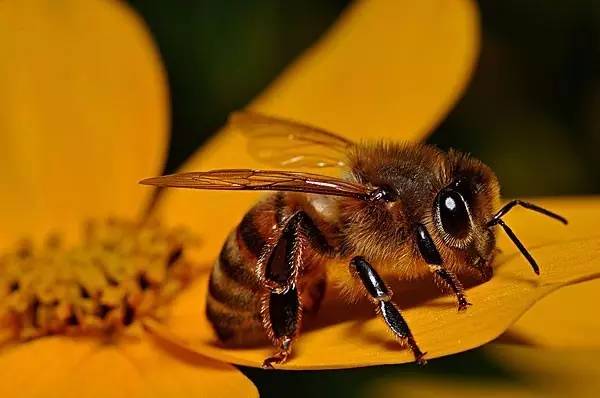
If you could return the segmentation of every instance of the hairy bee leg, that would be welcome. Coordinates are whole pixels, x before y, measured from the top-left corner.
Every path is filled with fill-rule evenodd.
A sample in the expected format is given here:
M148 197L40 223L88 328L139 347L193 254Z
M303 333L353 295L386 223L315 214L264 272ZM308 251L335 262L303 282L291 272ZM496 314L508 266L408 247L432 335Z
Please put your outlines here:
M356 256L350 262L350 272L361 281L371 299L377 306L377 311L382 317L389 328L401 341L407 345L412 352L417 363L422 364L426 363L424 358L425 353L421 351L415 340L409 327L398 308L391 300L392 292L386 285L374 268L362 257Z
M272 368L274 364L285 363L291 354L292 344L299 332L303 309L297 283L299 274L303 272L303 256L306 246L310 245L316 251L324 253L331 249L326 240L307 214L303 211L298 211L288 218L282 228L275 243L270 245L258 265L258 270L263 289L263 295L261 301L261 313L263 325L270 339L279 351L264 361L263 367Z
M461 283L455 274L443 267L439 265L429 265L430 269L434 275L438 277L444 284L450 288L456 297L458 306L458 311L466 310L467 307L471 305L471 304L467 299L464 293L464 289Z
M303 266L302 262L304 250L308 240L304 226L308 217L302 210L288 217L275 244L267 251L268 257L262 260L264 264L264 269L261 280L263 284L263 296L261 300L261 313L263 325L270 339L279 350L272 356L263 361L263 368L272 368L274 364L285 363L291 354L293 340L297 337L300 325L302 310L297 284L298 275L302 270Z
M259 260L257 270L262 285L273 292L284 292L297 280L297 276L302 264L302 254L306 241L306 235L303 226L303 220L307 217L303 211L299 211L288 218L280 229L281 232L275 232L271 239L272 243L268 244Z
M423 224L417 224L415 229L417 246L421 255L433 273L443 281L455 294L458 302L458 310L461 311L467 308L470 304L467 300L462 285L456 276L456 275L442 266L443 263L442 258L427 230Z
M263 364L263 368L272 368L274 364L280 364L286 362L291 354L293 341L297 337L300 325L302 312L299 292L294 284L287 291L282 293L268 292L263 296L263 301L262 312L264 325L271 340L279 349L274 355L264 360Z
M306 245L310 245L316 252L329 255L334 251L326 239L308 215L303 211L298 211L287 218L282 225L278 227L270 238L270 242L265 246L258 262L257 271L260 283L275 292L282 292L288 289L290 285L296 281L302 266L302 251Z
M263 361L262 368L267 369L274 369L273 364L281 364L286 362L288 358L291 354L291 347L293 340L290 338L284 338L280 346L280 350L272 356L267 358Z

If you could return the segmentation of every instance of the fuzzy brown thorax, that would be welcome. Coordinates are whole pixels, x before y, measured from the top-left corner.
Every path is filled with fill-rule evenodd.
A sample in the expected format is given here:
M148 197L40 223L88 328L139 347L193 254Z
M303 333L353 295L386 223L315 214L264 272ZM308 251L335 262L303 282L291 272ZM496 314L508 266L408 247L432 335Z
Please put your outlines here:
M404 279L427 275L429 271L416 246L414 238L416 224L424 225L436 246L446 267L456 272L462 272L475 268L488 267L492 259L495 245L495 235L486 225L499 203L499 186L496 177L489 167L467 155L452 150L447 153L428 145L377 142L356 145L349 155L349 163L352 179L360 183L374 187L383 187L391 195L390 200L363 201L351 199L340 200L340 216L345 237L342 251L348 255L359 254ZM449 189L457 189L466 203L469 215L469 225L466 233L458 237L446 232L440 216L440 196Z

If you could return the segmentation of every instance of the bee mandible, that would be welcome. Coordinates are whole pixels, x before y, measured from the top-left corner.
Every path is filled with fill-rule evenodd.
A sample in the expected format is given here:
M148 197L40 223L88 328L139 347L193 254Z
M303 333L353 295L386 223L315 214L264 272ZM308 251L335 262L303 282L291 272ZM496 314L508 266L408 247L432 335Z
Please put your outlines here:
M502 217L515 206L522 206L567 224L566 218L530 203L515 199L500 208L499 183L493 171L477 159L454 150L446 152L425 144L380 141L356 143L336 134L299 123L249 112L237 112L230 119L230 126L248 135L252 153L262 161L287 167L339 167L346 171L342 178L310 173L282 170L230 169L182 173L145 179L140 183L154 186L217 190L255 190L276 191L251 208L227 238L212 270L209 281L206 314L221 342L234 346L257 343L268 338L277 350L273 356L264 359L265 368L288 361L300 330L303 313L317 311L326 289L327 267L332 259L346 262L359 290L371 300L377 313L400 342L411 350L417 362L424 363L424 355L397 305L392 300L392 292L381 275L403 280L411 280L431 275L455 295L459 312L470 306L458 276L473 271L485 279L492 277L492 264L496 250L496 226L500 226L529 262L535 273L539 275L539 266Z

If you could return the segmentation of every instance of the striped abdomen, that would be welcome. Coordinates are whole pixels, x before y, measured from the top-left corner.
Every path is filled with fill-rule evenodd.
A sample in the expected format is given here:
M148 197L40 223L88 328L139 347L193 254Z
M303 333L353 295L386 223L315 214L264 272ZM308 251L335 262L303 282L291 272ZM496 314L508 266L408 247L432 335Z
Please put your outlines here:
M274 226L281 227L290 215L299 210L308 210L314 214L314 209L304 200L304 195L277 193L260 202L246 214L236 229L227 237L219 256L215 263L210 277L206 309L208 317L221 341L233 345L250 344L267 341L267 334L263 326L260 299L266 288L260 285L256 268L258 259L271 234L278 230ZM299 278L298 283L303 308L316 307L323 294L325 286L325 269L321 266L323 258L307 246L302 257L304 266Z

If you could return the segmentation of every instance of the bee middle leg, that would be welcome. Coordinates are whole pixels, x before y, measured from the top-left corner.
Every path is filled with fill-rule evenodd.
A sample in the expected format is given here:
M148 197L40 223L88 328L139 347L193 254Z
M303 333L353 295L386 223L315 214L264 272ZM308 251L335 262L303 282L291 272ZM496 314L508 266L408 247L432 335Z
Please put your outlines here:
M422 364L427 363L424 359L425 354L421 351L399 309L391 300L392 292L385 284L379 275L375 270L363 257L357 256L352 259L350 263L350 270L353 275L361 281L372 301L376 304L378 313L383 319L389 328L401 341L407 345L412 352L417 363Z
M298 280L299 276L304 270L303 258L306 247L313 238L307 235L319 232L313 230L314 225L303 211L299 211L288 218L283 227L274 240L266 249L258 264L261 284L263 288L261 300L261 315L264 327L270 339L279 350L263 362L263 368L272 368L274 364L285 363L291 354L292 345L299 332L303 309Z

